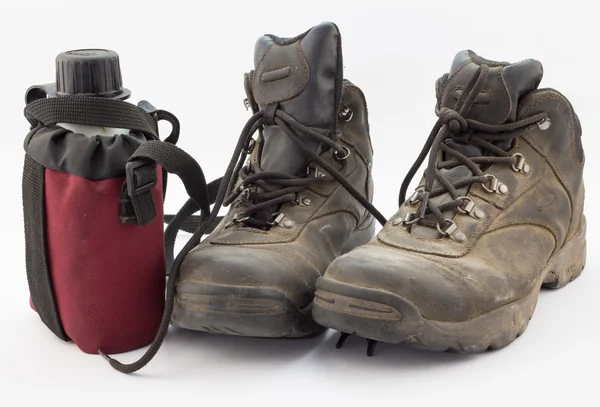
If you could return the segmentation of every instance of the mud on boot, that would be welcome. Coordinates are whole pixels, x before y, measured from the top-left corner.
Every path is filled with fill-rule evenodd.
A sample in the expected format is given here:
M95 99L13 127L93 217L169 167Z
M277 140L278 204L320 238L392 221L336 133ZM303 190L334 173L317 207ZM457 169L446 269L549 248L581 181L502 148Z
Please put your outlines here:
M580 275L585 264L586 248L586 225L583 213L584 191L582 176L584 160L579 120L568 100L554 89L537 89L544 73L538 60L526 60L514 64L486 60L469 51L457 53L450 71L437 81L437 121L420 155L402 184L399 210L372 242L336 259L318 282L313 314L320 325L390 343L405 343L435 351L479 352L506 346L523 333L534 311L541 286L560 288ZM428 166L416 191L406 200L405 195L409 184L428 154Z
M375 216L384 224L386 220L370 204L373 192L371 173L372 151L369 134L366 103L361 89L343 79L340 32L334 24L324 23L297 37L289 39L268 35L259 38L255 50L255 69L245 76L246 102L254 114L243 131L224 181L228 185L225 205L230 205L230 211L212 233L185 257L180 271L172 321L175 326L206 332L261 337L295 337L306 336L324 330L314 322L311 312L316 280L337 256L369 241L374 236ZM258 129L260 133L256 140L251 137Z

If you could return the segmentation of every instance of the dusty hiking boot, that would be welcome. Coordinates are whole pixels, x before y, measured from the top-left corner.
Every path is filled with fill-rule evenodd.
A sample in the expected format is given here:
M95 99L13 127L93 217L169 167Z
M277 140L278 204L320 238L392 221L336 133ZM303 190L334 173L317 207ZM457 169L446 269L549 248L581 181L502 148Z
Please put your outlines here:
M224 203L231 206L229 212L212 233L185 257L179 274L172 323L179 327L215 333L264 337L293 337L306 336L322 329L314 323L311 312L316 280L337 256L369 241L374 235L374 214L383 224L386 220L370 204L373 192L371 173L372 150L369 136L366 104L362 90L342 78L341 35L334 24L324 23L295 38L289 39L266 35L258 39L255 50L255 70L246 75L247 104L255 112L244 129L224 180L229 194ZM260 133L256 143L252 136L258 129Z
M401 208L372 242L335 260L317 283L314 316L318 323L344 332L390 343L404 342L422 348L439 351L479 352L506 346L523 333L533 313L541 287L560 288L581 274L586 258L586 225L583 213L584 193L582 174L584 161L579 120L568 100L554 89L537 89L543 74L539 61L527 60L514 64L485 60L468 50L456 55L449 74L437 80L437 122L422 152L405 179L400 194ZM406 188L428 153L430 161L415 194L405 201Z

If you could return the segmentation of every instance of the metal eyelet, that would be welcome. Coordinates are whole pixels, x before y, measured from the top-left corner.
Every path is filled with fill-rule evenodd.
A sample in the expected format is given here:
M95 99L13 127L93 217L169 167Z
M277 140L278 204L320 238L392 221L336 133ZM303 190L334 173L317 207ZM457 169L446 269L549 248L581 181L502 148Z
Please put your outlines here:
M232 226L233 224L237 224L242 223L249 219L249 216L243 216L244 213L243 212L239 212L235 214L234 214L233 218L225 225L225 228L228 228Z
M236 197L237 198L238 198L244 194L248 194L251 192L246 187L243 182L233 189L232 193L234 193ZM247 192L245 191L248 190Z
M302 205L306 206L310 206L312 203L311 199L306 197L304 199L303 197L301 201L299 201L303 204Z
M339 114L340 119L346 122L348 122L352 120L353 116L353 112L348 106L344 106L340 109Z
M485 213L481 209L477 208L473 200L468 197L462 196L457 198L463 200L463 202L458 208L457 206L457 211L462 214L466 214L470 216L475 219L480 220L484 219Z
M316 178L321 177L325 177L326 175L325 173L321 171L318 167L312 164L311 164L307 166L306 174L310 176L312 171L314 170L314 177Z
M539 120L537 123L539 129L543 131L544 131L550 128L552 123L550 118L544 118L546 119Z
M248 143L248 145L244 147L244 153L248 155L250 155L253 151L256 145L256 140L252 138L251 138Z
M516 159L516 164L512 164L512 169L516 172L520 172L526 175L530 173L530 168L529 164L526 163L524 156L520 153L516 153L511 157Z
M244 222L249 219L249 216L241 216L244 214L240 212L241 213L236 213L233 218L233 221L237 223L241 223Z
M341 157L339 156L340 152L341 151L337 150L334 153L334 158L335 156L336 160L341 161L346 160L350 155L350 151L347 147L343 146L341 146L341 148L344 152L345 153L344 156Z
M286 228L291 228L294 226L294 222L290 219L285 219L285 214L280 212L278 212L273 214L273 216L275 216L274 220L270 222L266 222L271 226L273 226L277 225L282 226Z
M489 183L489 188L485 183L481 183L481 184L484 189L485 190L490 193L498 193L502 195L504 195L508 193L508 187L497 179L495 175L490 174L486 174L483 176L487 178L490 180Z
M285 214L284 213L278 212L279 213L274 213L273 216L275 217L273 221L269 222L266 222L271 226L272 226L280 224L283 219L285 218Z
M420 194L424 189L424 187L418 187L408 199L407 201L406 201L408 205L412 206L419 202L420 200Z
M242 207L242 199L244 199L248 200L251 192L249 188L245 188L243 184L242 184L237 188L242 191L240 191L236 202L234 206L236 208Z
M458 227L454 221L449 219L445 219L445 221L448 225L447 229L442 230L439 221L436 225L438 232L443 236L448 236L454 241L458 243L462 243L467 240L467 236L463 232L458 229Z
M400 217L396 218L392 221L392 226L405 225L411 225L419 221L421 219L415 214L417 213L412 213L408 212L410 213L405 213L404 217Z

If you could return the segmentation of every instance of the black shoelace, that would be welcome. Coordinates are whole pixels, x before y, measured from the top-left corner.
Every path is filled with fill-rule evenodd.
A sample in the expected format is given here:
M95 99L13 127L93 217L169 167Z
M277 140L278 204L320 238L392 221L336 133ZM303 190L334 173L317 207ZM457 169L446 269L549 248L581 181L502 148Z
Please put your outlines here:
M217 218L219 210L225 202L226 196L240 173L245 187L230 194L226 202L231 203L239 193L251 185L260 187L265 192L251 192L245 199L248 206L244 215L253 225L263 226L272 220L264 213L264 209L295 200L297 192L314 182L336 180L383 225L387 220L369 201L345 179L344 175L311 149L302 139L300 135L316 139L333 150L338 159L343 161L350 154L349 150L313 129L299 122L291 116L276 107L255 113L248 121L243 129L218 191L213 209L176 257L169 272L165 308L158 332L153 342L141 358L130 364L124 364L103 353L99 352L115 369L123 373L133 373L144 367L158 352L167 333L173 312L176 285L181 264L186 255L200 243L202 237ZM250 175L240 170L252 150L253 136L262 125L279 125L288 137L308 156L313 163L319 166L329 175L325 177L299 177L277 172L261 172Z
M250 227L267 228L274 225L277 214L276 209L285 203L298 202L298 193L311 184L330 182L335 179L360 203L383 224L386 220L369 201L346 180L344 176L329 163L307 146L299 134L312 138L318 141L324 146L332 150L337 161L343 164L350 154L349 150L317 131L299 122L282 110L276 109L272 111L257 112L249 121L250 129L247 134L242 135L246 140L230 184L235 181L239 175L243 182L225 199L224 206L229 205L241 195L240 204L246 209L241 216L236 217L233 221L243 223ZM256 130L264 124L274 124L279 126L313 162L319 165L328 175L324 174L320 177L317 167L313 175L309 170L306 175L301 177L281 172L267 172L252 170L246 167L241 168L247 157L255 146L253 135ZM233 189L231 184L228 189Z
M439 118L432 130L421 152L403 181L399 196L399 206L405 204L407 188L429 152L429 159L425 174L425 185L416 191L408 202L412 205L421 202L420 208L414 213L409 213L401 222L407 225L418 224L438 229L442 235L447 235L454 222L444 216L443 211L456 210L462 213L473 211L473 201L459 194L458 189L480 183L487 192L508 193L507 188L493 175L484 173L482 169L492 164L501 164L512 165L513 169L522 171L527 168L524 157L518 153L512 155L493 143L502 142L512 142L517 135L515 131L543 121L549 117L544 112L512 123L500 125L492 125L465 118L470 111L485 83L489 72L489 66L482 64L456 102L454 110L436 105L436 114ZM452 168L462 165L466 166L472 173L471 176L452 182L446 178L440 170ZM482 156L469 157L451 146L446 141L452 141L457 144L470 144L481 148L483 152ZM437 206L430 199L448 192L452 199ZM440 151L444 153L445 161L436 163ZM440 79L442 88L449 77L446 75ZM440 185L434 189L434 183L437 179Z

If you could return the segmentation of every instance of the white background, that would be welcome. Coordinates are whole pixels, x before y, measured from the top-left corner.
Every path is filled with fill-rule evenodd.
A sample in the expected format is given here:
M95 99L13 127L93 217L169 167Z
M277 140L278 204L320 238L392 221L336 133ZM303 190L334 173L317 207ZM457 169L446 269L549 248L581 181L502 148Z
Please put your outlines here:
M36 404L63 405L152 405L157 404L206 406L219 405L350 405L495 406L548 405L599 406L600 283L597 229L599 224L598 166L598 46L600 39L595 1L442 1L257 1L41 1L2 1L0 7L0 102L2 209L5 222L1 232L3 258L0 317L0 405L8 406ZM114 48L120 55L125 85L133 91L132 102L145 99L178 115L183 125L180 145L200 162L210 180L222 174L248 115L243 106L243 73L252 69L254 41L264 33L293 37L325 19L338 23L343 37L345 76L363 88L368 101L375 154L376 205L388 217L396 210L399 186L434 123L435 80L448 70L456 51L469 48L489 59L516 61L530 57L542 60L545 70L544 87L554 87L570 99L582 120L586 164L589 263L580 279L560 291L543 291L534 317L524 335L506 349L480 355L439 354L413 350L403 346L379 344L375 358L365 357L366 341L353 337L340 352L333 348L338 336L331 332L313 339L275 340L228 337L172 329L156 358L137 375L127 376L112 370L100 357L87 355L55 338L29 308L24 263L24 246L20 191L23 140L29 127L22 114L24 92L29 85L53 81L55 55L64 50L89 47ZM173 212L184 202L184 190L172 181L166 207ZM125 361L135 360L142 351L120 356Z

